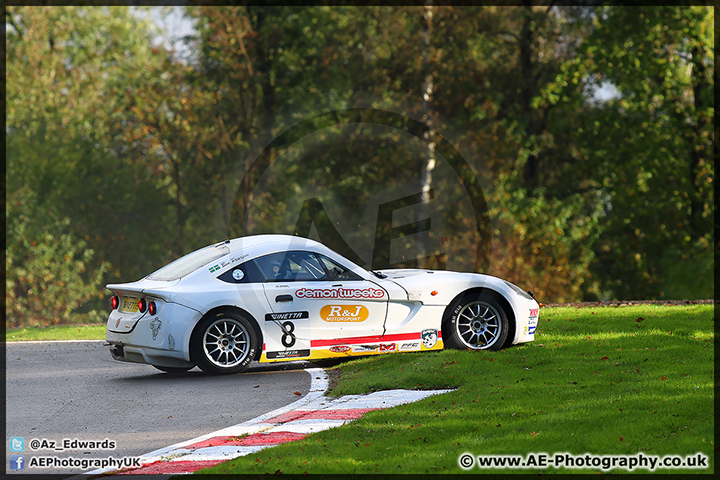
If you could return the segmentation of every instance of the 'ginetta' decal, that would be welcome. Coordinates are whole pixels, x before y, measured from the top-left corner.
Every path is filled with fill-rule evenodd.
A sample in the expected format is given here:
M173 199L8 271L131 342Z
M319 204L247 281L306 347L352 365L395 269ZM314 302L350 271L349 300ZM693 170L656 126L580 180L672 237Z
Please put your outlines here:
M298 312L292 312L274 313L270 313L265 315L265 321L274 321L281 320L279 321L289 320L293 320L300 319L309 318L309 313L306 311L302 311Z
M310 352L309 348L304 350L290 350L274 352L267 352L265 356L269 359L296 358L301 357L305 357L310 356Z
M385 297L385 291L381 289L370 288L360 289L343 288L323 289L317 289L301 288L294 293L299 298L319 299L342 298L379 299Z

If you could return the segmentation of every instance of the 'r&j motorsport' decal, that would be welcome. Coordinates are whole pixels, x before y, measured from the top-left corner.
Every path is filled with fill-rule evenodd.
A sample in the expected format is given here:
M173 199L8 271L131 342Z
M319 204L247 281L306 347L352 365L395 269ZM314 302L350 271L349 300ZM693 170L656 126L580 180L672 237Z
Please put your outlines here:
M363 322L369 317L369 311L364 305L349 305L345 306L341 305L324 305L320 311L320 315L323 320L327 322Z

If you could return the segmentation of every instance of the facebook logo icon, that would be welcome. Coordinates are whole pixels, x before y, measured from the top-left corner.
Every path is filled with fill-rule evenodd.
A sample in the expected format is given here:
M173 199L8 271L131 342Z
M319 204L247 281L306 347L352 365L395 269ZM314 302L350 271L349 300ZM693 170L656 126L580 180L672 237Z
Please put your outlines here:
M9 461L10 459L10 469L13 470L23 470L25 466L24 457L23 455L11 455Z

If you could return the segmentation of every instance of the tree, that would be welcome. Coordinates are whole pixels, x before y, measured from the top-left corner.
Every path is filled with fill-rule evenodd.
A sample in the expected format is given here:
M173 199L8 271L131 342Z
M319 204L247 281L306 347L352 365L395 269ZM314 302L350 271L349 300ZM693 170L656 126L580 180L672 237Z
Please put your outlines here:
M53 208L40 214L48 222L41 225L37 224L38 205L35 193L27 186L11 193L7 199L6 210L8 228L6 256L6 326L10 328L31 326L89 322L97 320L98 315L90 301L102 297L102 292L97 288L109 266L106 262L91 272L87 271L94 254L85 241L76 239L71 232L69 218L61 217Z
M92 299L93 308L98 308L104 280L145 274L162 250L152 220L161 226L167 224L154 207L162 204L158 191L146 177L148 166L142 157L130 157L124 132L123 100L146 82L156 57L150 47L152 26L124 7L7 7L6 14L9 24L6 41L7 61L7 198L17 200L8 202L9 229L8 234L8 281L13 283L14 303L49 301L51 297L22 299L21 291L30 296L49 288L44 275L17 275L16 268L29 262L59 274L69 268L82 276L84 281L65 279L67 286L76 288L75 299ZM62 321L70 321L70 314L59 305ZM82 282L92 286L99 293L90 295ZM26 240L16 229L33 233ZM111 278L101 278L97 275L107 272ZM54 301L61 303L65 297L55 296ZM68 305L78 306L76 301L68 299ZM109 262L116 266L109 271Z
M717 152L711 122L714 110L713 7L614 7L598 9L594 15L595 31L583 41L575 75L598 83L607 82L617 87L618 95L587 110L580 132L588 160L582 175L595 179L608 206L602 221L603 234L593 247L599 254L592 270L607 296L619 298L710 298L713 290L713 254L712 237L714 156Z

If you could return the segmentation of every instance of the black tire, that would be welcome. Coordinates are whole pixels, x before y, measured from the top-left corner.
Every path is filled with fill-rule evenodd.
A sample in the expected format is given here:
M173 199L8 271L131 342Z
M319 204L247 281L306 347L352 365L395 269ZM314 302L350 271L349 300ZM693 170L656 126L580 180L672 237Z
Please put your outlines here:
M443 323L443 337L444 343L448 348L481 350L498 350L502 348L506 340L510 328L508 314L494 295L484 292L477 294L468 294L453 302Z
M219 312L212 315L204 317L196 327L191 338L190 345L191 360L206 373L213 374L232 374L237 373L245 369L255 356L258 342L254 328L249 320L238 314L226 312Z
M190 369L194 368L194 366L188 367L166 367L164 366L152 365L157 369L167 373L174 374L184 373L190 370Z

